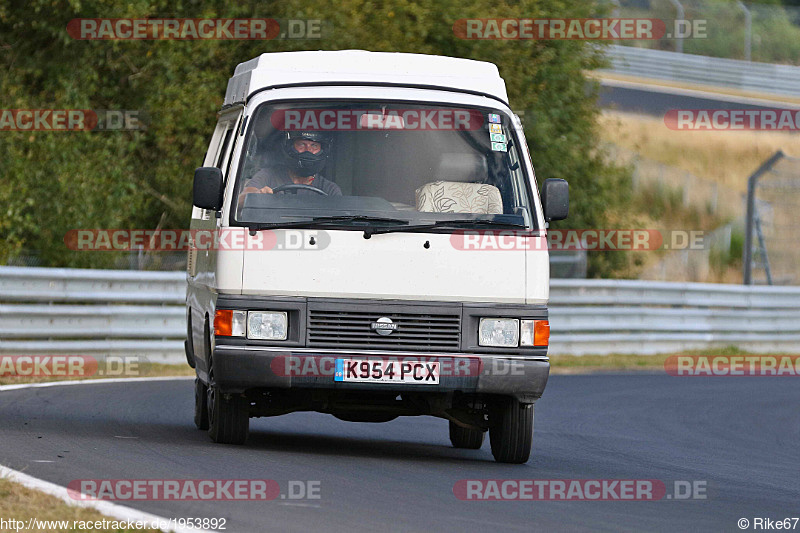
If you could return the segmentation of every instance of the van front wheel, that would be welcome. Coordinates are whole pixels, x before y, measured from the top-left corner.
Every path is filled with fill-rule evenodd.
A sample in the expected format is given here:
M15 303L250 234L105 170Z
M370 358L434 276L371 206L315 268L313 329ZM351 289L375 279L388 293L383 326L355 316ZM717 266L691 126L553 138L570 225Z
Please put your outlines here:
M529 458L532 445L534 406L530 404L522 404L513 398L503 398L496 403L491 411L490 420L490 439L492 454L497 462L520 464L526 462Z
M215 386L209 386L207 396L209 425L208 429L209 435L214 442L226 444L244 444L247 438L249 430L249 418L248 405L245 399L237 395L225 395Z

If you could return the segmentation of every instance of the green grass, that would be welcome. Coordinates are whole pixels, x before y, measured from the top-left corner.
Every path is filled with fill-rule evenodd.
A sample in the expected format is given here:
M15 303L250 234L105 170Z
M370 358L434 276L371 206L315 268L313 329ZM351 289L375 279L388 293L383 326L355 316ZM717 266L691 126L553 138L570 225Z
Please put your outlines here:
M122 375L112 375L108 374L104 375L82 376L22 376L5 374L0 376L0 385L62 381L111 378L132 378L155 377L190 376L195 376L195 371L186 364L181 364L177 365L157 363L142 362L137 365L135 371Z
M85 522L112 522L116 520L108 517L93 509L71 505L55 497L26 487L0 477L0 516L7 521L14 520L26 522L31 518L50 521L66 521L70 522L70 527L52 527L46 531L53 533L65 533L78 531L72 528L74 521ZM159 531L151 529L97 529L93 528L89 531L126 532ZM0 533L15 532L15 529L0 528ZM32 531L26 529L20 531Z
M652 355L625 354L591 355L576 356L572 355L551 355L551 374L571 374L616 371L663 371L665 362L668 357L675 355L706 356L770 355L786 355L784 354L755 354L732 346L723 348L684 351L675 353Z

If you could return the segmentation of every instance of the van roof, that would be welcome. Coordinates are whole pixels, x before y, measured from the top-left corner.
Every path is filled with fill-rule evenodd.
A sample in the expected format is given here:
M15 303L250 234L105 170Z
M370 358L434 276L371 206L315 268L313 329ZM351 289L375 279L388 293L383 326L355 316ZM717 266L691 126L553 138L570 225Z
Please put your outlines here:
M245 102L248 97L258 90L280 86L324 84L389 85L429 87L484 94L508 103L505 84L494 64L480 61L431 55L403 53L373 52L358 50L338 51L311 51L266 53L238 65L229 81L223 106Z

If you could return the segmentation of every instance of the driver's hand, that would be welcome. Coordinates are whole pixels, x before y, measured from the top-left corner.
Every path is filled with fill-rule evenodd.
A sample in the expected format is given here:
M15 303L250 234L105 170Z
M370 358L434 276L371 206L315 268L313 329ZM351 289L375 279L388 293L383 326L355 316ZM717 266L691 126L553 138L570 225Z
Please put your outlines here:
M241 196L251 193L266 193L273 194L273 189L268 186L261 188L251 187L247 187L242 190Z
M240 194L238 200L238 206L241 207L247 194L254 193L266 193L273 194L273 189L267 186L262 188L250 187L245 187Z

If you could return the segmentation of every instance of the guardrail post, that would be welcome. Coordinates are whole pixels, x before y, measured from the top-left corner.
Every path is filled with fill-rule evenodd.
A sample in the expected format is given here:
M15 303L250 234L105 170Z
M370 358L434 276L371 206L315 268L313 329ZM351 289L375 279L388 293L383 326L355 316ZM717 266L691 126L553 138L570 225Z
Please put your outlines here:
M609 0L609 3L613 5L613 7L611 13L611 17L615 19L620 17L620 0Z
M751 61L751 55L752 15L749 9L739 0L737 0L737 5L744 13L745 18L744 55L746 61Z
M682 22L685 18L685 12L683 7L679 0L669 0L677 10L677 15L676 20L681 20ZM683 53L683 38L681 35L680 37L676 36L676 52ZM676 29L677 25L673 25L673 31Z
M752 254L755 212L755 190L758 179L770 169L779 160L784 157L784 153L779 150L760 166L748 179L748 186L747 207L745 237L745 244L743 254L743 285L753 285L752 274Z

